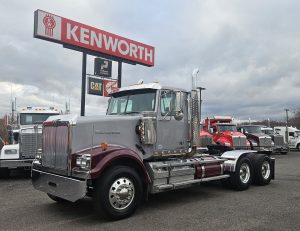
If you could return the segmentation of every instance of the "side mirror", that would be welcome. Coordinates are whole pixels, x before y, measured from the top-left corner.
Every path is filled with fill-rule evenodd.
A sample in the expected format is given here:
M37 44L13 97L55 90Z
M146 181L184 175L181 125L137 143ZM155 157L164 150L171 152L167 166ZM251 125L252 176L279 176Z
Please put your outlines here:
M177 120L182 120L184 116L183 111L183 92L179 91L175 92L175 113L174 118Z

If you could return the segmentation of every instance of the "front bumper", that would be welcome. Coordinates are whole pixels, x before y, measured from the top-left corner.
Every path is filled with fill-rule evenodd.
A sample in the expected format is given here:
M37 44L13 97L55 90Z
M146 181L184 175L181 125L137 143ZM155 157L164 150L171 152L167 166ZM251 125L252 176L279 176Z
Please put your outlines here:
M33 159L24 159L10 160L8 160L4 159L0 160L0 168L10 168L27 167L31 167L32 165Z
M269 146L254 146L253 149L254 150L258 151L262 153L272 153L273 149L273 147Z
M273 153L285 153L289 152L289 147L285 146L275 146L273 150Z
M32 169L32 183L35 189L39 190L44 192L72 202L74 202L82 198L86 195L87 191L87 181L85 180L80 180L68 177L58 175L41 171L40 170Z

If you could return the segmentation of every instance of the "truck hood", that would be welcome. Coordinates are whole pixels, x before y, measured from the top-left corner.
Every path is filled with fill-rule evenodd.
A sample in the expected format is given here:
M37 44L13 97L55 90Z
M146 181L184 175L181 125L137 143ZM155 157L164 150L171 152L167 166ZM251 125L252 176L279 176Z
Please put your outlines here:
M136 127L139 123L142 116L138 114L130 115L112 115L90 116L83 116L85 117L70 115L66 115L52 116L48 118L48 121L58 120L63 121L68 121L72 126L72 143L71 141L72 154L80 151L86 149L93 147L98 146L102 143L104 143L121 146L122 147L129 148L140 154L141 154L141 150L136 147L140 144L139 137L136 133ZM143 150L147 153L147 147ZM144 157L147 156L143 152Z
M255 139L256 137L256 139L263 138L270 138L270 136L266 134L262 133L246 133L247 138L251 138Z
M226 135L224 136L233 137L242 136L242 137L246 136L242 133L238 132L224 131L226 132L222 132L222 134Z

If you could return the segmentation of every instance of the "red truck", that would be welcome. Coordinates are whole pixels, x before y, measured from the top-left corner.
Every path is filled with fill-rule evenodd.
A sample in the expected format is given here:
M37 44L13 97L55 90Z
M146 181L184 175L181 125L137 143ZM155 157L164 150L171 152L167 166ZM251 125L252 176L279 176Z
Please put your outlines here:
M226 146L235 149L249 149L250 146L246 136L242 133L237 131L237 126L232 121L232 117L228 116L215 116L212 118L206 118L204 121L204 125L203 127L204 131L208 132L213 136L213 140L216 144Z

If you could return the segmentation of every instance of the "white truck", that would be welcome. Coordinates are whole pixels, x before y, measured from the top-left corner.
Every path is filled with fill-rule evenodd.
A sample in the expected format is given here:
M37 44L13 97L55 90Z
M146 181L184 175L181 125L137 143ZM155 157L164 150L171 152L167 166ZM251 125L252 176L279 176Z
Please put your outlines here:
M38 147L41 147L41 126L42 122L46 120L49 116L54 115L58 115L60 114L58 109L53 107L34 107L30 106L19 108L17 117L18 125L18 129L10 130L9 135L10 144L4 145L1 150L0 155L0 177L5 178L9 176L11 169L22 168L26 169L30 169ZM34 125L38 125L34 129ZM34 132L36 128L38 131Z
M280 126L282 127L274 127L274 130L275 134L279 134L283 136L284 138L284 142L289 144L289 148L296 149L300 150L300 130L295 127L287 127L287 131L285 126ZM288 132L288 142L286 139L286 132Z

